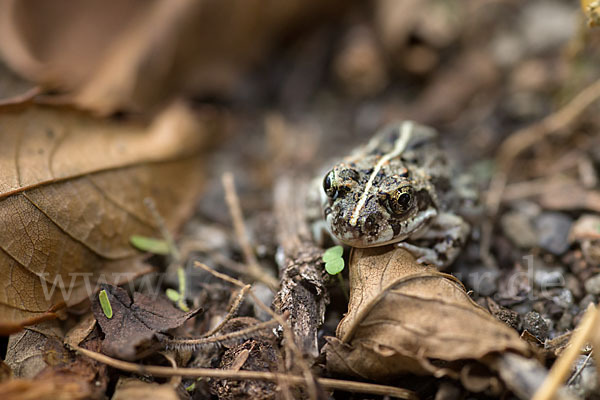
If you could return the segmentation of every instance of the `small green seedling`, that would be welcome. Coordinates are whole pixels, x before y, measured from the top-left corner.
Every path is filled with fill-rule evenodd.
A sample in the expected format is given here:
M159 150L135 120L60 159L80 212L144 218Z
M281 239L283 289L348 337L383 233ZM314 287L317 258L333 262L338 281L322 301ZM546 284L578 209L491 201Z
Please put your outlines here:
M187 392L193 392L195 389L196 384L194 381L193 383L189 385L189 386L185 388Z
M330 248L325 251L322 258L325 263L325 268L327 272L331 275L337 275L341 289L347 299L348 299L348 295L345 287L344 280L341 273L345 267L345 263L343 257L343 247L339 245Z
M325 263L325 268L328 273L332 275L339 274L344 268L345 264L343 258L343 247L338 245L330 248L325 251L322 258Z
M178 291L171 288L167 288L165 292L166 295L172 302L177 303L177 307L183 311L188 313L189 309L185 303L186 278L184 269L180 267L177 269L178 287Z
M336 258L338 259L331 260L327 262L326 263L325 267L327 272L332 275L336 275L343 271L343 270L345 266L343 258Z
M188 313L189 309L185 303L185 293L187 284L186 283L186 279L185 270L181 267L180 266L177 270L178 281L179 285L179 293L178 291L179 297L177 303L178 307L183 311Z
M99 294L99 299L101 307L105 316L109 319L111 319L113 315L113 310L107 295L106 290L101 290Z
M151 238L143 236L137 235L132 235L130 238L130 243L135 247L140 250L156 254L163 255L167 255L171 253L171 248L166 240Z
M180 298L180 293L175 290L171 288L167 288L166 291L166 296L173 302L179 302Z

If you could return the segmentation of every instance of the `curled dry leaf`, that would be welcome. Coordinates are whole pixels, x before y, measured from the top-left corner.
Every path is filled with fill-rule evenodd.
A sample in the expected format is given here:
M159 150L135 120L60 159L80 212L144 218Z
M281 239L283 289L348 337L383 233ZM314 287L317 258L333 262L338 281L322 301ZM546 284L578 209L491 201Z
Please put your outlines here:
M349 265L351 292L348 313L338 326L335 338L330 338L326 350L328 366L332 371L376 380L387 380L404 373L429 374L458 378L465 373L465 361L474 360L486 363L486 357L494 353L513 352L523 355L531 355L527 344L520 340L517 333L495 318L471 299L460 282L452 276L417 264L412 256L403 249L388 246L368 249L353 249Z
M149 270L141 261L140 253L130 245L129 238L135 234L150 236L159 235L155 219L144 204L144 198L152 198L170 230L175 230L189 212L199 191L202 175L199 153L206 141L211 120L202 125L183 105L172 106L148 127L138 124L101 120L72 109L30 104L0 106L0 256L0 333L15 330L24 319L41 316L53 306L77 303L95 292L97 280L119 284Z
M57 343L62 344L63 333L58 320L46 321L35 326L24 330L10 337L8 343L5 361L13 372L14 376L22 378L32 378L42 371L46 367L46 363L44 359L44 354L47 348L52 347L52 343Z

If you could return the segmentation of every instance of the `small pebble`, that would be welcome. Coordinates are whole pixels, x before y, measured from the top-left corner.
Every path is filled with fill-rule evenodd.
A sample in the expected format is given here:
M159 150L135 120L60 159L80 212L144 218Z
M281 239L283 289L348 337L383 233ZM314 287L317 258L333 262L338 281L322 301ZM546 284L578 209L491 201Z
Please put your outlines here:
M497 64L502 67L511 67L518 63L523 57L526 51L526 47L519 35L511 30L505 30L496 35L490 45L492 57Z
M583 290L582 282L575 276L572 274L567 274L565 277L566 280L565 287L570 290L574 297L578 299L579 299L584 295Z
M520 19L520 30L522 35L522 39L527 43L527 53L539 53L560 47L566 43L574 36L577 25L577 9L574 5L552 0L540 0L527 2Z
M557 323L557 325L556 329L560 332L566 332L573 329L573 315L567 311L563 313L563 314Z
M498 280L501 273L500 270L483 267L475 268L466 275L466 284L481 296L490 296L498 290Z
M563 254L569 247L568 235L573 221L566 214L555 212L544 212L535 221L535 226L537 233L537 241L539 246L552 254L559 255Z
M600 239L600 215L590 214L583 214L573 225L570 234L570 240L574 241L593 240Z
M587 292L588 293L596 295L600 294L600 274L599 274L590 278L586 281L584 285Z
M533 228L530 220L527 216L520 212L512 211L504 214L501 218L500 223L506 236L517 246L521 248L529 248L534 247L537 243L537 236Z
M579 306L580 310L586 310L589 305L592 304L597 304L597 300L595 295L591 294L587 294L587 295L583 297L581 301L579 302Z
M549 329L547 324L540 314L534 311L530 311L524 316L522 327L541 341L545 341L548 337Z
M512 310L505 308L501 308L493 315L498 319L514 329L519 330L521 326L521 319L520 315L516 312Z
M571 307L574 303L574 299L573 295L570 290L569 290L565 288L560 290L559 289L558 293L551 298L554 304L558 305L560 308L567 309Z
M253 292L255 296L259 299L265 304L271 304L273 301L274 295L271 289L266 285L260 282L256 282L258 283L253 284ZM258 306L253 302L254 313L259 320L265 321L271 318L270 314Z
M560 286L561 287L565 285L566 281L565 277L564 270L560 268L550 269L536 269L534 272L534 282L537 287L543 290L546 290Z

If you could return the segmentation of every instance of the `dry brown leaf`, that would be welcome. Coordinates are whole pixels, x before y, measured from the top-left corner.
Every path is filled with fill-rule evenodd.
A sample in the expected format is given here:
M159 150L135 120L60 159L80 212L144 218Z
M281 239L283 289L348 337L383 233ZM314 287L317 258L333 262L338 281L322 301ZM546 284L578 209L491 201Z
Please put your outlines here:
M35 326L24 330L14 335L9 338L5 360L12 370L16 377L25 378L31 378L35 376L47 366L44 360L44 351L48 342L62 343L62 333L58 321L46 321Z
M339 12L345 3L339 0L289 0L284 2L273 0L159 0L153 1L127 0L109 4L100 0L88 0L80 2L56 1L50 5L42 0L18 1L8 0L0 3L0 53L13 70L46 87L60 88L70 93L79 105L103 113L109 113L117 109L141 108L160 104L177 92L214 95L227 93L243 71L263 57L286 33L313 21L326 12Z
M527 344L520 340L517 333L495 318L471 299L460 282L450 275L417 264L412 256L405 250L388 246L368 249L354 249L350 261L350 275L351 295L348 313L338 326L335 338L329 340L327 355L328 366L336 372L377 380L387 380L404 373L446 375L459 378L463 369L464 361L473 360L485 361L487 355L509 351L529 356L530 350Z
M53 341L48 341L45 346L43 356L46 366L43 370L34 377L33 380L53 379L66 384L76 384L86 388L91 394L85 398L96 399L103 398L108 386L110 378L106 365L94 361L71 352L64 346L63 342ZM100 341L98 336L84 343L84 347L92 351L98 351L100 348Z
M92 398L92 394L86 382L79 382L59 377L44 377L46 378L33 380L25 379L11 379L0 384L0 391L4 399L19 400L73 400L88 399Z
M93 331L97 324L97 322L92 312L89 312L74 326L65 334L64 342L68 347L73 348L80 345L88 336Z
M160 384L152 382L144 382L135 378L131 378L121 377L117 383L114 395L113 395L112 400L144 400L148 399L165 400L178 400L179 398L174 388L169 384Z
M91 396L91 392L97 392L106 388L106 367L96 365L88 359L80 357L72 358L68 350L63 346L62 335L62 330L58 321L49 321L29 328L10 337L6 358L6 362L12 369L16 378L7 381L0 385L0 392L4 398L14 399L91 398L98 398L98 396ZM63 385L66 391L61 394L59 390Z
M92 310L101 329L104 334L102 345L102 353L125 360L134 360L144 357L150 352L156 351L159 339L166 337L163 333L171 329L175 329L200 312L202 309L195 309L186 313L175 307L172 302L163 297L156 298L137 292L133 293L133 298L122 288L102 284L101 288L105 291L113 313L110 319L106 316L98 298L92 299Z
M51 307L62 303L75 304L91 294L98 280L116 284L129 280L149 269L141 262L140 253L129 245L130 236L136 234L150 236L159 235L155 219L142 201L151 197L170 229L174 230L190 211L201 184L202 172L198 155L208 136L207 125L201 125L186 107L178 105L167 110L149 127L133 123L120 123L97 119L73 109L27 104L0 107L0 255L0 328L13 327L25 318L41 315Z
M0 383L4 382L12 378L13 372L12 374L12 369L4 361L0 361Z

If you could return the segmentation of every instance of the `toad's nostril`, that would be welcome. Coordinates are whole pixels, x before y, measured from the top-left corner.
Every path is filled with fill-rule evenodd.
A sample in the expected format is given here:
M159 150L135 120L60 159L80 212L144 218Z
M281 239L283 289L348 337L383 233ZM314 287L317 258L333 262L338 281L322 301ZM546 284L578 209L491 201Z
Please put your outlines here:
M378 231L379 226L377 222L378 219L377 214L373 214L368 216L365 220L363 225L363 229L364 233L368 234L372 234Z

